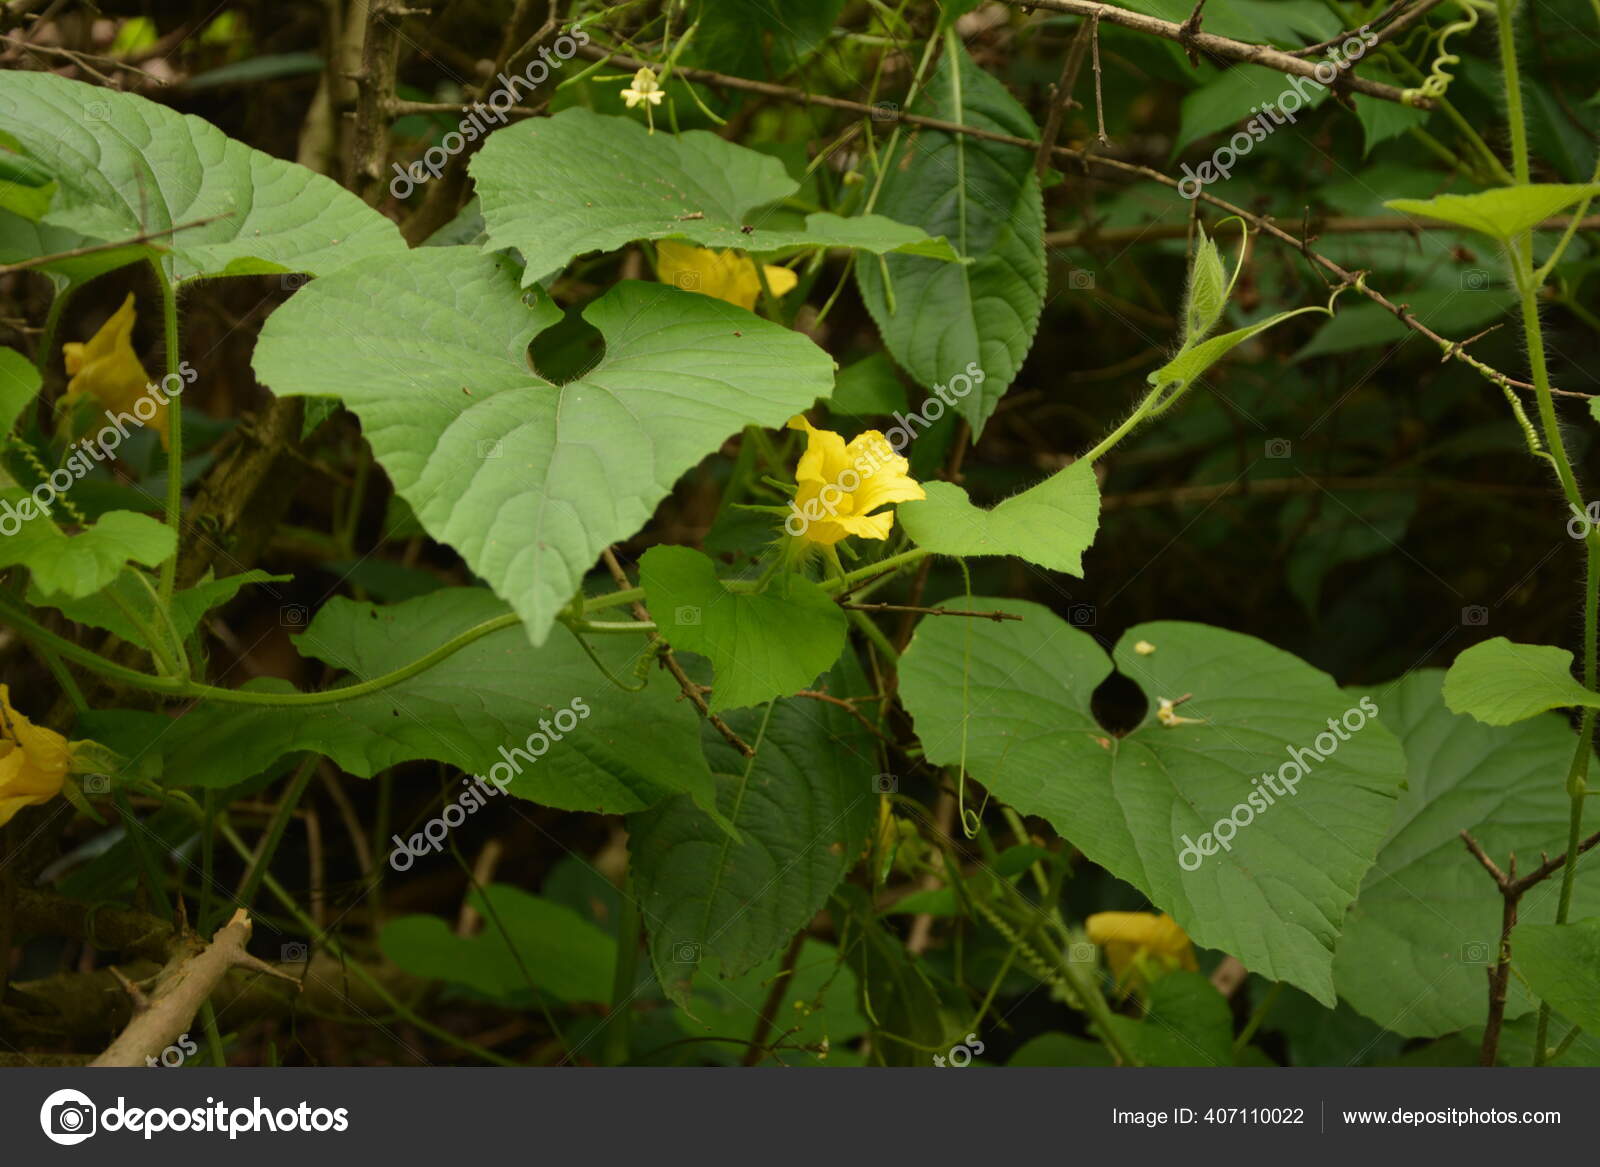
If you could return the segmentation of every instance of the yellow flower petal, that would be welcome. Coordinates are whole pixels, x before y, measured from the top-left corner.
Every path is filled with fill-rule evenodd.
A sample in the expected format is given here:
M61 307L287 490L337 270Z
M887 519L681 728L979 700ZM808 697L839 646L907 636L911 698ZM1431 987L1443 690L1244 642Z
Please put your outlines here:
M65 737L51 730L36 726L11 706L9 688L0 684L0 825L4 824L25 806L42 804L59 794L70 767L70 750Z
M1141 912L1103 912L1088 916L1086 930L1090 940L1104 950L1109 967L1119 982L1141 979L1141 965L1168 971L1179 968L1194 971L1198 968L1191 941L1170 915Z
M156 431L163 448L168 444L167 403L151 391L151 383L132 346L131 337L136 318L133 296L130 292L123 304L88 342L63 344L65 368L71 377L65 397L69 403L88 395L114 414L128 414ZM148 396L150 403L143 414L135 410L136 404Z
M792 517L785 529L793 536L810 543L831 545L850 535L878 539L887 539L893 525L893 511L872 512L893 503L926 497L923 488L909 477L909 464L878 431L867 431L847 444L839 434L815 428L803 415L791 419L788 427L807 433L808 444L797 465L794 510L800 517L801 530L791 530Z
M761 295L761 284L754 261L732 249L719 251L664 238L656 243L658 279L682 289L710 296L752 311ZM789 269L768 264L763 269L774 297L782 296L796 286L799 277Z

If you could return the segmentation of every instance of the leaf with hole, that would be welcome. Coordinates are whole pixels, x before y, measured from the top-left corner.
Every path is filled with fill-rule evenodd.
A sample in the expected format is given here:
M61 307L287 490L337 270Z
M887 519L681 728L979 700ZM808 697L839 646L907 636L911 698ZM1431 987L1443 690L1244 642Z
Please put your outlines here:
M901 662L901 694L930 763L966 767L992 794L1025 814L1039 814L1088 857L1171 913L1197 944L1229 952L1262 977L1294 983L1327 1005L1333 1004L1332 955L1344 918L1389 826L1405 762L1395 738L1323 674L1291 655L1248 636L1196 624L1161 622L1139 625L1125 632L1115 651L1115 667L1142 689L1151 707L1139 727L1120 737L1099 725L1090 710L1092 696L1114 667L1095 639L1039 605L1012 600L962 597L962 606L1010 611L1024 617L1018 622L923 620ZM1160 698L1178 702L1173 714L1198 723L1163 724L1157 715ZM1155 651L1135 651L1142 640Z
M714 299L655 284L624 282L590 304L582 316L605 337L605 355L577 379L556 386L529 365L528 344L562 315L542 293L527 307L510 262L456 246L415 250L398 261L380 259L311 283L268 319L253 359L258 377L278 394L338 396L357 417L376 457L429 534L457 549L471 568L518 611L534 644L541 644L603 550L640 530L680 477L745 425L778 426L832 389L832 361L806 337ZM341 343L326 344L332 320Z

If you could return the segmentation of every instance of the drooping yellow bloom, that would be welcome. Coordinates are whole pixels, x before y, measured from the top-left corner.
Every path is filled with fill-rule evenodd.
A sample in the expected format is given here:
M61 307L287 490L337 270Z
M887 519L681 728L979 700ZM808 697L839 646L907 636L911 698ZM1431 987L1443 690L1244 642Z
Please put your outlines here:
M757 272L755 261L732 249L718 251L668 239L657 241L657 273L661 282L726 301L752 311L761 295L761 279ZM778 265L763 265L767 283L774 297L781 297L796 286L799 277L792 270Z
M92 397L110 412L131 415L155 430L164 449L168 443L167 403L162 396L150 391L150 379L133 349L131 337L136 319L133 296L130 292L123 304L87 343L70 342L63 345L65 369L70 378L64 400L68 405L86 396ZM144 400L150 402L141 409L136 407Z
M1170 915L1145 912L1104 912L1090 915L1085 923L1089 940L1104 950L1109 967L1119 983L1143 983L1152 977L1178 969L1194 971L1198 968L1191 941Z
M35 725L11 706L8 686L0 684L0 827L25 806L41 804L58 795L72 766L71 752L67 739L54 731Z
M786 533L806 543L833 545L850 535L878 539L886 539L894 522L893 511L878 508L905 501L925 499L925 490L909 476L909 463L878 430L866 431L846 444L840 434L814 428L804 416L795 416L787 425L808 434L808 444L796 470L797 492L784 526Z

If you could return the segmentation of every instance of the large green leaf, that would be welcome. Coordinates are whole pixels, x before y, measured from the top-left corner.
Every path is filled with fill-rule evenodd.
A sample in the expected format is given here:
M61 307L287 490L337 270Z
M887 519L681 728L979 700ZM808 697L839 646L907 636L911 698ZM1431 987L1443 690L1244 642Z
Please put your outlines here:
M39 372L27 358L15 350L8 348L0 348L0 442L8 435L16 420L36 397L42 383Z
M1600 696L1586 689L1572 676L1572 652L1552 646L1518 644L1497 636L1461 652L1444 677L1443 699L1452 712L1470 715L1489 725L1508 725L1561 707L1600 707Z
M1095 640L1037 604L976 597L962 603L1015 612L1021 622L923 620L901 663L901 694L930 762L949 766L964 757L973 776L1021 812L1044 816L1072 845L1171 913L1197 943L1231 953L1263 977L1291 982L1331 1006L1333 949L1342 920L1389 824L1405 765L1398 743L1325 676L1293 656L1246 636L1196 624L1158 622L1128 629L1115 651L1116 668L1142 688L1152 706L1141 726L1119 739L1099 726L1089 710L1093 693L1114 667ZM1158 700L1174 700L1193 695L1173 713L1201 723L1162 724ZM1348 715L1362 727L1336 736L1328 722ZM1223 821L1234 836L1220 849Z
M609 1003L617 941L569 908L506 885L496 884L469 894L469 902L485 915L479 935L459 937L445 920L431 915L404 915L385 924L379 939L383 954L412 976L463 985L502 1003L529 1004L530 986L565 1002Z
M847 622L843 611L817 584L797 575L785 574L759 593L729 591L717 578L713 562L702 553L684 547L656 547L647 552L640 562L640 580L655 622L672 645L708 657L715 671L711 707L716 710L753 705L808 687L837 660L846 638Z
M109 585L130 561L156 566L175 553L177 541L171 528L149 516L131 511L110 511L75 535L66 535L47 512L38 511L35 501L19 488L0 488L0 568L19 564L28 568L34 585L42 592L73 598L90 596ZM27 506L30 518L21 519L22 507Z
M1600 194L1600 184L1526 184L1498 188L1469 195L1440 195L1430 199L1398 199L1386 201L1385 206L1405 214L1429 218L1465 227L1503 241L1516 238L1542 221L1581 201Z
M1092 544L1098 525L1099 491L1091 462L1078 461L987 511L974 506L960 486L935 481L925 485L926 499L898 504L897 513L906 532L919 546L938 554L955 556L1012 555L1050 569L1082 576L1081 553Z
M1569 806L1562 783L1574 749L1574 735L1560 716L1546 715L1499 729L1450 712L1440 697L1443 672L1424 669L1373 692L1384 722L1405 744L1408 776L1389 835L1350 913L1335 957L1335 979L1340 997L1384 1028L1409 1037L1439 1036L1483 1023L1488 1002L1484 966L1495 959L1500 937L1502 901L1492 879L1465 848L1459 832L1468 830L1503 869L1514 852L1527 870L1542 852L1555 855L1565 851ZM1554 919L1556 880L1526 894L1518 910L1523 923L1543 923ZM1583 866L1575 884L1575 915L1600 913L1600 877L1593 866ZM1505 1015L1513 1019L1533 1009L1533 1002L1513 976Z
M339 396L358 417L374 453L429 534L459 550L471 568L515 608L539 644L604 548L639 531L680 476L747 424L778 426L832 388L832 361L806 337L715 299L654 284L623 282L586 309L583 317L605 337L605 356L579 379L555 386L529 367L527 344L562 315L542 294L532 308L523 305L513 265L467 248L439 247L411 252L399 262L377 260L308 285L267 321L254 357L256 373L278 394Z
M365 777L403 761L433 759L497 782L509 776L508 793L563 809L618 813L642 810L670 794L686 792L714 807L711 775L700 748L697 718L670 680L651 668L645 689L626 693L603 675L573 637L565 634L536 650L515 625L484 637L405 682L343 702L301 708L202 704L175 722L143 713L112 718L104 740L130 757L148 748L159 754L168 785L224 787L261 772L286 753L320 751L349 773ZM334 598L294 642L301 653L363 681L396 670L466 630L507 612L486 589L444 589L389 607ZM615 676L629 676L644 638L599 637L592 648ZM581 716L575 729L550 731L557 713L569 709ZM251 687L282 692L281 682Z
M632 868L658 977L668 995L684 1004L700 966L723 977L737 977L773 954L817 913L863 849L875 801L875 740L841 708L805 698L776 700L763 736L759 733L766 709L732 713L728 723L750 744L762 739L753 765L708 728L704 740L716 775L718 804L740 834L735 841L686 798L674 798L629 820Z
M569 108L549 118L528 119L494 133L469 164L479 198L491 249L517 248L525 264L524 286L563 268L577 254L615 249L639 239L683 238L704 246L766 252L817 246L857 247L877 253L900 250L954 259L950 246L880 214L847 219L828 213L811 214L804 232L763 229L752 213L755 208L787 198L800 188L778 159L735 144L704 131L651 134L634 119L602 116L581 108Z
M1514 964L1540 999L1592 1036L1600 1034L1600 918L1588 918L1563 925L1520 923L1512 935L1511 951Z
M226 216L155 241L166 273L174 282L205 276L289 272L324 274L371 255L406 251L395 225L328 178L235 141L207 122L144 99L44 73L10 71L0 74L0 123L26 154L50 172L58 184L51 206L32 234L19 216L0 226L0 259L17 258L8 252L34 246L53 252L88 243L115 241L215 216ZM124 249L115 257L97 256L77 278L143 253Z
M861 259L856 267L862 295L892 355L924 387L945 385L974 366L986 376L958 407L977 435L1017 374L1031 346L1042 308L1046 284L1042 203L1031 150L928 130L908 135L883 184L877 210L950 239L970 265L942 264L911 256L887 256L882 263ZM1013 136L1038 137L1031 118L997 79L977 68L963 48L955 61L943 57L915 110L919 113Z

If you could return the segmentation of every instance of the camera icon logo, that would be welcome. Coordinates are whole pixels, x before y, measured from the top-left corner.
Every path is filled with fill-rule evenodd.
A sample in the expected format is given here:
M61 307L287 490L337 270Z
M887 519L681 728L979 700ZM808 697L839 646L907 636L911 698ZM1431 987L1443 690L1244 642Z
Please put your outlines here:
M1286 439L1269 439L1265 444L1265 456L1269 458L1281 459L1291 457L1292 443Z
M309 623L309 611L306 606L298 604L288 604L280 607L280 626L287 628L304 629Z
M674 284L682 290L697 291L701 288L701 272L689 270L675 273L674 278Z
M890 794L898 792L898 778L895 774L882 773L874 776L872 780L872 787L875 794Z
M97 1107L88 1097L79 1091L69 1088L55 1091L44 1101L40 1111L40 1125L47 1138L59 1145L76 1145L94 1135L97 1129Z
M1479 290L1488 290L1491 286L1491 277L1488 271L1480 269L1465 269L1460 274L1459 285L1462 290L1474 291Z
M282 963L306 963L309 958L309 948L304 942L290 942L282 945L280 949L280 959Z
M485 439L477 442L476 448L477 456L482 459L493 459L500 458L503 452L501 440L495 439Z
M1464 626L1487 626L1489 615L1487 607L1480 605L1472 605L1463 608L1461 614L1461 621Z
M311 277L304 273L282 273L280 277L280 285L283 290L293 292L308 283Z
M1085 269L1076 269L1069 274L1069 287L1073 290L1092 290L1096 287L1095 275L1093 271Z
M82 781L82 788L85 794L92 795L105 795L110 792L111 784L110 779L106 774L93 773L85 776Z
M671 959L673 963L698 964L701 958L701 947L698 942L690 941L675 941L671 948Z
M1488 943L1480 941L1466 942L1461 948L1461 963L1482 965L1491 963L1493 955L1492 948Z
M108 121L111 115L109 103L104 102L92 102L85 105L84 112L86 119L97 121Z
M873 105L871 117L874 122L885 123L891 123L898 122L900 118L900 107L896 102L880 101Z
M1087 604L1077 604L1069 606L1066 612L1066 616L1069 623L1076 627L1082 628L1095 626L1097 618L1097 611L1095 606Z
M1086 941L1071 943L1068 950L1068 960L1072 963L1095 963L1097 955L1096 945Z
M697 626L701 624L701 609L696 606L685 605L676 607L674 611L674 623L678 626Z

